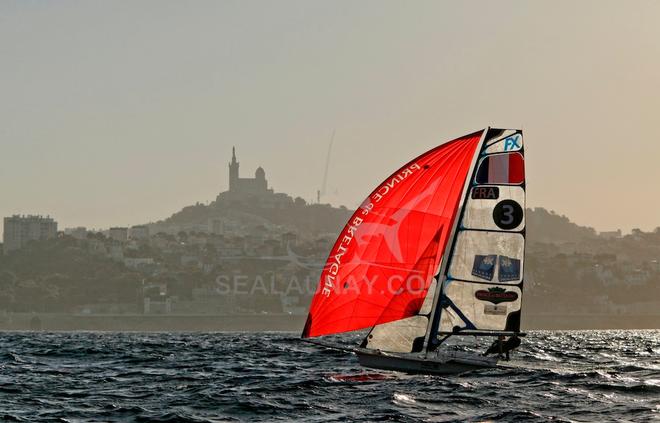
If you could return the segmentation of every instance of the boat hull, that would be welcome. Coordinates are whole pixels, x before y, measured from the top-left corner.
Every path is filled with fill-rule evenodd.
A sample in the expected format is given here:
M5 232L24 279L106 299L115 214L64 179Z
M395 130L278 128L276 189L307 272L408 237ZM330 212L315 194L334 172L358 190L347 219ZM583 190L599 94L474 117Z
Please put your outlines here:
M497 364L497 360L492 358L471 357L466 355L440 354L436 357L426 357L418 355L413 355L393 354L376 351L364 350L356 351L359 362L362 366L376 369L418 374L437 374L441 375L456 374L483 369L494 368Z

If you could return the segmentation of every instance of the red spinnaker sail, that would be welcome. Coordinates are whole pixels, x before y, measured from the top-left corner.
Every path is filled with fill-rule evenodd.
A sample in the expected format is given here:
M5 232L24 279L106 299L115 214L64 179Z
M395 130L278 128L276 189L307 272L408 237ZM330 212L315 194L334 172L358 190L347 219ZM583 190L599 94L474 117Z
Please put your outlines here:
M332 249L321 275L319 286L313 298L308 318L302 336L312 337L361 329L415 315L421 307L450 235L463 189L482 131L444 144L414 159L393 174L374 190L353 215L342 231Z

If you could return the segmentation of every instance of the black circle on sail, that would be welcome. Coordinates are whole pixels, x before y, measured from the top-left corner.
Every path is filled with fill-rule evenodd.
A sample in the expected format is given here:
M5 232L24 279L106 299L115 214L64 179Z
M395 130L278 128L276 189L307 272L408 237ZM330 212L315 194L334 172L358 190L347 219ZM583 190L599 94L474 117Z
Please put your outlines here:
M496 225L500 228L506 230L514 229L519 226L523 218L523 209L516 201L508 199L497 203L493 210L493 219Z

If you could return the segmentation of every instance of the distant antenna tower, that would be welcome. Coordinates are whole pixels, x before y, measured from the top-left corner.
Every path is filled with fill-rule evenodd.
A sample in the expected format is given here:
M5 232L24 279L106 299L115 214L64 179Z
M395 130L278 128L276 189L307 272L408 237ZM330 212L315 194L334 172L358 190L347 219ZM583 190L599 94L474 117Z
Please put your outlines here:
M321 190L317 191L317 200L319 204L322 196L325 196L327 187L327 182L329 166L332 148L335 136L336 131L337 130L333 129L328 148L322 185Z

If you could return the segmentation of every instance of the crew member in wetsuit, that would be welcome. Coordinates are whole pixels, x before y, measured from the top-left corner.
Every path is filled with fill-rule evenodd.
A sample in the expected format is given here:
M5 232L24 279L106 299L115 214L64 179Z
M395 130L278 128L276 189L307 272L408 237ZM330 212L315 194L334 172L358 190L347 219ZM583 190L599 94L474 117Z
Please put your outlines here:
M485 356L491 354L497 353L499 358L504 358L504 354L506 361L510 361L510 352L519 346L520 346L521 342L520 338L516 335L511 336L506 341L504 336L500 335L491 345L483 355Z

